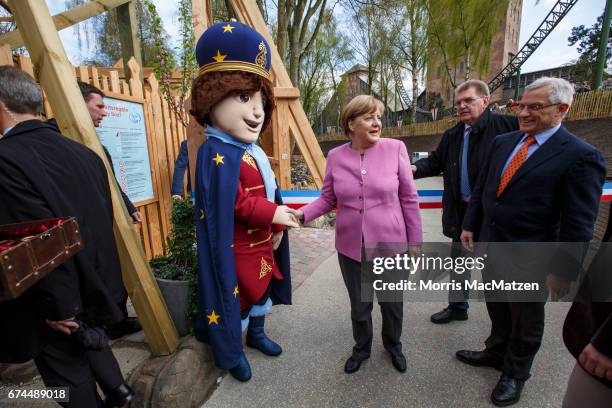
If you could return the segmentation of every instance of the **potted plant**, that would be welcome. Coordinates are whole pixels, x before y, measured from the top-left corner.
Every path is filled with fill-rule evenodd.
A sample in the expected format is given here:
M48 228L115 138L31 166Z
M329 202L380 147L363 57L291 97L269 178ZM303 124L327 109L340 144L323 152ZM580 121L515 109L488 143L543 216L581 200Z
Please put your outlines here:
M168 256L154 258L150 262L151 268L154 274L163 297L180 336L188 334L196 310L198 266L194 219L194 205L191 200L174 200L171 215L172 229L167 238Z

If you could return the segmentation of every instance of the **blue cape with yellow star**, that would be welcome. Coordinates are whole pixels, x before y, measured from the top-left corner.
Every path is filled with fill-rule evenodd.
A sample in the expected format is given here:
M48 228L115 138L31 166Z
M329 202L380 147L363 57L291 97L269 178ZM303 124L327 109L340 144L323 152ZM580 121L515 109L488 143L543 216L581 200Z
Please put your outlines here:
M226 143L216 138L209 138L200 148L197 158L196 171L196 226L199 266L199 311L193 326L196 338L211 345L216 366L223 369L230 369L236 366L243 351L240 312L240 300L236 289L238 285L235 270L235 261L233 252L234 206L239 179L240 166L245 149ZM276 304L291 304L291 282L289 264L288 236L286 231L280 246L275 252L275 260L284 279L279 281L273 280L270 299ZM278 188L275 195L277 204L281 204Z

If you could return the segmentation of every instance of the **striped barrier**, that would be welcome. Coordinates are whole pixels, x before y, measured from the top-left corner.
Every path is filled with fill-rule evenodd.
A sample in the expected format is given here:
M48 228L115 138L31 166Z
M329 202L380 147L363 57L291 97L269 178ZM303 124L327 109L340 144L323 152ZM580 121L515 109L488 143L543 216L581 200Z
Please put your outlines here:
M284 203L291 208L299 208L317 199L320 195L320 190L282 190L281 193ZM442 208L442 198L443 190L418 190L420 208L425 209ZM603 187L601 202L612 202L612 182L606 182Z

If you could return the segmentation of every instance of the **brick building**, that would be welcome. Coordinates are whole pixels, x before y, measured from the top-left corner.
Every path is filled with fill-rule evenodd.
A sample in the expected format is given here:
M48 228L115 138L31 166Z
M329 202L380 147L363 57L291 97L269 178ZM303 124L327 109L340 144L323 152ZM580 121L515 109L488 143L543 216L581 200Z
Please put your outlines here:
M498 30L494 36L492 42L492 49L488 72L481 78L487 83L495 77L518 51L520 32L522 5L523 0L510 0L505 16L500 22ZM450 84L443 83L446 75L444 66L440 64L429 64L427 76L427 92L439 94L445 107L451 107L453 100L453 90ZM456 78L456 83L462 82L465 78L466 71L464 62L462 60L451 74ZM500 86L493 94L491 100L493 102L503 99L503 91Z

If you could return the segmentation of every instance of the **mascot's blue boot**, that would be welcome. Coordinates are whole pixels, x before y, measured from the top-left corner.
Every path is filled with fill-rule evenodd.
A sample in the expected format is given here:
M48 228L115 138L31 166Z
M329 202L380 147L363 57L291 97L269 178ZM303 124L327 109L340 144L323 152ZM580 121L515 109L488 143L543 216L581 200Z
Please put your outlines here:
M252 374L250 366L248 361L244 352L243 352L239 361L238 365L229 370L230 374L235 378L240 381L245 382L251 379Z
M282 352L282 348L276 343L267 337L264 331L265 316L259 316L255 317L251 316L250 319L247 333L246 344L250 347L256 348L265 354L271 356L279 356Z

